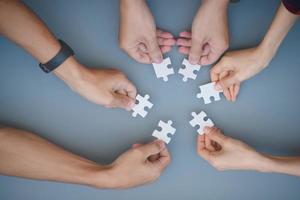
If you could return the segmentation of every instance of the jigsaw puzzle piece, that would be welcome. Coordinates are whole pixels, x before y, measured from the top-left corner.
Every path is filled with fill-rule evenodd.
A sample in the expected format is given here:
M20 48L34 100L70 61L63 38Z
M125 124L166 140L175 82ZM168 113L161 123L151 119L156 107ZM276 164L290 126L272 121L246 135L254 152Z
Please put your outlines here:
M183 75L183 81L186 82L189 78L195 80L197 76L198 75L193 72L198 71L199 71L201 67L201 65L196 65L190 64L190 62L186 59L184 58L183 62L181 63L185 66L184 68L180 68L178 72L179 74Z
M203 98L204 102L204 104L208 104L211 103L211 97L215 98L214 99L214 101L219 101L220 99L220 93L223 91L217 91L215 88L215 82L213 82L203 85L199 86L201 92L197 94L197 98Z
M148 113L145 109L147 107L149 109L150 109L154 106L153 105L149 100L150 97L147 93L143 98L142 96L138 94L136 97L137 102L138 101L132 109L133 111L132 116L135 117L139 114L141 116L144 118Z
M167 145L171 140L171 138L167 135L169 134L174 135L176 131L177 130L173 127L172 126L172 122L170 119L166 124L165 122L160 120L158 126L162 128L161 129L160 131L156 130L153 131L152 136L156 137L156 138L161 140L165 142Z
M197 129L198 134L202 135L204 133L203 129L206 127L213 127L214 125L213 121L212 120L208 118L206 120L204 119L208 116L207 115L204 111L201 111L201 112L197 114L194 112L193 112L190 114L194 117L193 118L190 122L190 123L192 127L199 126L198 131Z
M174 69L172 68L167 68L169 67L167 66L171 64L171 61L169 57L167 58L165 58L160 64L154 63L152 64L154 68L155 73L158 79L159 78L163 78L163 79L165 82L168 81L168 76L172 74L174 74Z

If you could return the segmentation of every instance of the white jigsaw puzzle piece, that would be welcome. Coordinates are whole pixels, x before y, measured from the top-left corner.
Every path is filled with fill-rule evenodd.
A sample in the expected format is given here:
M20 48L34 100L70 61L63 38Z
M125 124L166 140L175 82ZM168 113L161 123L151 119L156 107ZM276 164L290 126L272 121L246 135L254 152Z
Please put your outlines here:
M152 136L156 137L158 139L163 140L167 145L171 140L171 138L167 135L169 134L174 135L176 131L177 130L173 127L172 126L172 121L170 120L166 123L160 120L158 126L161 127L161 131L155 130L153 131Z
M142 96L138 94L136 97L137 102L138 101L132 109L133 111L132 116L135 117L139 114L141 116L144 118L147 114L148 113L145 109L146 107L150 109L154 106L153 105L149 100L150 97L147 93L143 98Z
M204 132L203 128L204 129L206 127L213 127L214 125L213 121L212 120L208 118L207 120L203 119L207 117L207 114L203 111L201 111L201 112L197 114L194 112L193 112L190 114L194 117L193 118L190 122L191 126L194 127L198 125L199 126L198 131L197 129L198 134L202 135Z
M152 64L154 68L155 73L158 79L159 78L163 78L164 81L168 81L168 76L172 74L174 74L174 69L172 68L168 68L168 65L172 64L171 63L171 61L169 57L167 58L165 58L160 64L154 63L152 63Z
M219 101L220 99L220 93L224 91L217 91L215 88L215 82L213 82L203 85L199 86L201 92L197 94L197 98L203 98L204 102L204 104L208 104L211 103L211 97L215 98L214 99L214 101Z
M201 65L196 65L190 64L190 62L186 59L184 58L183 63L182 61L182 65L186 66L184 68L180 68L178 72L179 74L183 75L183 80L185 83L188 79L189 78L195 80L197 76L198 75L193 72L198 71L199 71L201 67Z

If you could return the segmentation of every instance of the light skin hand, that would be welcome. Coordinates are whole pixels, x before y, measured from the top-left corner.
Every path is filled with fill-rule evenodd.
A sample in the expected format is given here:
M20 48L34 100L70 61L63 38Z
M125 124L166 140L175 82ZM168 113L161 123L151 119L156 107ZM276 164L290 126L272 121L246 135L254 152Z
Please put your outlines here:
M198 140L197 149L199 155L217 169L220 170L231 170L235 169L244 170L259 170L263 171L263 169L258 167L263 165L264 157L252 148L246 144L238 140L223 135L219 129L215 127L210 128L206 127L205 130L205 134L198 136Z
M129 150L120 156L110 167L109 174L114 177L113 182L114 188L121 188L119 189L134 187L138 185L148 184L158 179L165 168L170 164L171 158L169 153L163 141L157 140L150 143L144 145L138 144L133 145L132 149Z
M195 17L192 26L192 32L184 31L180 33L180 37L177 41L178 49L180 53L189 55L189 63L194 64L208 65L214 63L224 52L228 48L229 42L228 30L227 19L227 10L228 0L204 0Z
M154 63L161 63L163 58L162 54L169 52L176 41L171 33L156 29L155 21L149 9L144 0L120 0L120 16L119 45L127 54L138 62L147 64Z
M80 64L74 57L70 57L59 66L54 72L59 77L76 92L90 101L104 106L113 108L118 107L130 110L135 103L136 87L126 78L124 74L117 70L111 69L90 69ZM42 63L46 63L57 54L61 47L57 40L42 21L27 7L20 1L15 0L0 0L0 34L2 34L25 49Z
M134 106L135 102L136 93L137 93L135 86L131 83L123 73L118 70L114 69L101 69L93 68L95 69L88 68L82 65L75 60L75 58L70 58L61 65L61 66L54 71L56 75L66 82L67 85L73 90L88 100L94 103L110 108L123 108L129 110Z
M143 145L134 145L134 147L124 153L111 165L102 165L79 156L65 150L34 134L29 132L11 128L0 127L0 174L4 175L21 177L25 178L52 181L65 182L86 185L98 188L127 188L149 183L157 179L170 162L170 156L167 149L162 141L156 141Z
M211 80L217 82L216 87L217 91L223 89L225 98L230 101L235 101L237 97L239 90L241 82L245 81L258 73L266 67L267 67L270 62L276 53L277 50L288 32L296 21L298 17L292 14L281 4L273 21L268 31L263 40L257 47L236 51L229 52L225 54L222 58L211 70Z
M218 128L214 127L206 127L204 135L198 135L197 148L198 154L204 159L208 162L214 167L219 170L255 170L261 172L272 172L288 174L289 175L300 176L300 156L287 157L277 156L272 156L260 153L256 151L251 147L243 142L239 140L234 139L224 135Z

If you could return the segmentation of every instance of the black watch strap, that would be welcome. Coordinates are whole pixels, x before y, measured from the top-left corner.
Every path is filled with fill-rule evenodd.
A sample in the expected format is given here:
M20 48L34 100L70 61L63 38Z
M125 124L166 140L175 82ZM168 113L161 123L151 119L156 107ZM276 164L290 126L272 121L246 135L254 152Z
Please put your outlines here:
M73 50L63 41L62 40L58 40L61 46L61 48L59 52L50 60L46 63L44 64L40 63L39 65L42 70L46 73L48 73L52 71L61 65L65 60L71 56L75 55L74 54Z

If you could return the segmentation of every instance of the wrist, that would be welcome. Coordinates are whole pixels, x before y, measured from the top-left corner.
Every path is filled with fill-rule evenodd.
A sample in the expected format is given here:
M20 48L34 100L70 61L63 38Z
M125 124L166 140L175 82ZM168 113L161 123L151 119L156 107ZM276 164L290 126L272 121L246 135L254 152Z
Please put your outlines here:
M85 182L84 184L92 187L106 189L111 189L115 188L115 184L113 180L113 175L111 174L111 170L109 166L98 166L100 165L93 167L88 169L88 171L85 177Z
M230 1L231 0L203 0L202 3L203 4L213 4L213 7L218 8L224 8L226 9Z
M276 48L271 45L261 43L257 48L258 52L258 61L262 67L263 69L267 67L271 61L275 54L277 50L277 48Z
M274 164L276 161L275 162L274 158L264 154L259 154L259 159L257 159L255 170L259 171L260 172L274 172Z
M65 83L71 87L72 87L81 81L86 73L87 73L87 69L77 61L74 57L75 56L71 56L63 63L57 68L53 71L55 75L65 82Z

